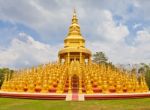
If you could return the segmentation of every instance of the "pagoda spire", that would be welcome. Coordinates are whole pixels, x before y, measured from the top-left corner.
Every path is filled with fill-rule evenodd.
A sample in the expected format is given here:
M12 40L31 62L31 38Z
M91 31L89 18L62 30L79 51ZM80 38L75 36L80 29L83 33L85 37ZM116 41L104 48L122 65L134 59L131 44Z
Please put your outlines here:
M77 20L76 10L74 9L72 21L72 24L78 24L78 18Z
M72 22L69 28L69 30L68 37L72 35L80 35L81 37L80 27L78 23L78 19L76 14L76 10L74 9L73 13Z

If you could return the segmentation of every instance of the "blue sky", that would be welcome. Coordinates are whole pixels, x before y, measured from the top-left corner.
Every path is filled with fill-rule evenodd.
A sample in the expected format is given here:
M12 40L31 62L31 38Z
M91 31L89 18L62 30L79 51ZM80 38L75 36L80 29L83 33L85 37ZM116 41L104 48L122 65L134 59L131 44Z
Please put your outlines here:
M118 63L125 64L131 63L131 64L144 62L149 64L150 60L150 16L149 12L150 8L150 0L81 0L43 0L0 0L0 67L20 68L29 67L40 64L46 63L57 60L57 53L61 47L63 49L63 40L66 36L68 32L69 25L70 25L74 7L76 8L80 26L82 34L86 40L86 46L91 49L93 53L97 51L104 51L110 61L116 64Z

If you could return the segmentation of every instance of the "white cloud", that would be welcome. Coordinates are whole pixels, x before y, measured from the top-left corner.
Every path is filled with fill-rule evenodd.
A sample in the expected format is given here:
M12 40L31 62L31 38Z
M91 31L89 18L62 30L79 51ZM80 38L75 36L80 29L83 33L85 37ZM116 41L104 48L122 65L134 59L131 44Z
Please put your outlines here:
M106 39L112 42L115 41L119 41L124 39L129 33L127 26L120 23L118 26L113 19L112 14L110 11L106 10L102 10L101 12L101 16L103 16L103 20L100 21L98 25L97 32L99 35L105 39Z
M71 16L72 8L70 9L66 8L62 9L62 5L57 2L59 1L55 0L51 1L47 0L12 0L14 1L8 0L0 0L0 21L5 21L14 25L16 25L16 27L21 24L22 25L28 29L33 31L37 34L38 34L39 39L40 39L45 42L53 42L51 41L55 36L54 42L60 41L57 39L63 39L63 37L61 37L66 35L64 33L62 36L58 33L63 33L66 29L67 31L67 22L69 26ZM24 32L27 32L28 34L28 30ZM52 7L54 8L51 8ZM18 29L19 31L19 28Z
M133 29L137 29L137 28L142 26L142 24L141 23L137 23L133 25Z
M65 31L67 31L67 27L70 23L70 19L72 14L73 5L77 7L77 10L80 19L79 20L81 23L82 30L87 31L84 33L97 33L97 31L102 35L101 37L105 36L107 38L111 40L112 36L113 36L115 41L116 40L121 39L121 37L123 37L128 34L128 30L126 26L124 24L120 23L119 25L115 23L112 19L112 15L116 15L121 16L125 21L123 22L125 22L131 18L137 19L142 17L138 13L143 14L140 12L147 12L144 10L148 10L148 7L146 2L141 3L140 0L132 0L134 1L128 0L123 1L113 0L108 2L103 0L96 0L93 2L92 0L84 1L78 1L74 2L69 0L65 1L51 0L52 1L46 0L12 0L14 1L8 0L0 0L0 19L3 20L10 21L14 23L21 23L30 27L37 32L42 36L41 39L45 39L46 40L51 38L49 37L53 37L54 33L58 32L58 30ZM138 9L136 10L140 10L138 12L134 10L131 14L128 10L129 6L137 7ZM62 36L58 35L59 36L56 37L61 39ZM138 7L137 6L137 4L140 4L140 7ZM149 13L145 13L148 14L145 16L149 16ZM94 26L99 24L99 27ZM17 7L16 4L20 4ZM117 9L116 7L116 3L118 7ZM89 27L89 23L90 21L90 25ZM109 36L112 35L111 37Z
M40 0L12 0L14 1L8 0L0 0L0 19L5 21L7 20L13 23L21 23L30 27L34 28L34 29L39 31L44 28L45 29L49 26L50 29L52 25L54 27L52 28L57 28L58 23L60 23L60 22L55 22L54 24L54 21L69 21L68 14L69 13L65 13L69 10L63 10L58 6L60 5L58 1L57 3L57 0L50 1L50 2L45 0L41 2ZM54 10L52 10L45 6L46 5L48 5L54 8ZM64 24L64 22L61 22L62 23L60 24ZM16 5L18 4L19 6ZM58 9L56 8L59 7ZM70 12L72 11L71 9Z
M13 68L28 67L34 65L36 65L49 62L50 61L56 61L57 59L57 52L60 47L60 45L55 46L51 46L47 44L42 43L38 41L36 41L30 36L25 33L19 33L18 37L13 39L9 47L4 49L0 48L0 66L3 67L9 67Z
M10 33L8 38L12 37L11 45L7 44L5 48L2 44L0 47L0 66L21 67L33 65L46 62L57 59L57 53L59 48L64 46L61 45L56 46L45 44L39 41L42 39L45 42L54 41L60 39L59 42L63 43L63 39L67 33L67 30L71 20L73 6L77 7L77 12L81 29L84 37L88 39L87 45L93 52L98 51L104 51L111 61L115 63L127 63L146 62L150 62L149 58L150 49L147 47L150 47L149 43L150 41L150 34L149 27L134 33L128 30L132 27L135 29L142 25L143 28L146 25L144 20L149 20L150 16L149 11L150 9L149 4L149 0L120 0L122 1L114 0L109 1L103 0L99 0L75 1L75 2L67 0L68 1L48 0L0 0L0 20L17 24L17 23L22 24L37 32L40 38L34 36L34 39L30 36L24 33L20 33L16 39L16 35L20 30L15 27L15 34L8 29L9 30L4 31L0 30L0 34L1 40L3 40L1 36L6 36L6 33ZM134 34L137 33L134 41L131 41L132 45L127 44L125 40L126 37L133 37L129 34ZM117 15L122 19L120 20L113 18ZM116 3L118 7L116 9ZM15 4L19 4L18 6Z
M97 51L104 51L108 57L110 61L117 64L118 63L124 63L128 64L129 63L131 64L144 62L145 63L150 63L150 42L150 30L149 28L145 28L147 29L140 30L137 32L135 41L133 41L133 45L129 45L122 41L116 43L104 42L99 41L95 42L88 42L89 47L92 51L93 49L93 53Z
M149 28L145 28L145 29L137 31L137 39L136 37L135 42L137 45L141 45L142 43L142 45L149 44L150 42L150 29Z

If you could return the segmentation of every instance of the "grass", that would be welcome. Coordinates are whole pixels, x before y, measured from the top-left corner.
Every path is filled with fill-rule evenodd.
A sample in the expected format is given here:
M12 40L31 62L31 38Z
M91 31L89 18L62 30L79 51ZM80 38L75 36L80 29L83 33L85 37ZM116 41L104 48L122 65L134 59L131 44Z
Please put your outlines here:
M54 100L38 100L22 99L18 99L4 98L0 98L0 110L150 110L150 98L140 99L133 99L115 100L95 100L80 102L76 102L70 101L70 102Z

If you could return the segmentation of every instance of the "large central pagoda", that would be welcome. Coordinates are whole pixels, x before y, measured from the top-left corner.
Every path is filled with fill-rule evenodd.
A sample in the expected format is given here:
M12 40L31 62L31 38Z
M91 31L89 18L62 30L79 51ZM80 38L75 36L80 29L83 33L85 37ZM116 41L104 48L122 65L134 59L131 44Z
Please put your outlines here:
M58 54L60 64L61 63L63 58L64 62L69 64L72 61L76 61L74 60L81 62L79 63L84 63L87 58L87 60L90 64L91 60L91 51L85 48L85 40L81 34L80 29L80 25L79 27L78 20L76 15L76 11L74 10L73 18L72 19L72 23L70 27L69 28L69 32L67 37L65 38L64 43L64 48L60 50Z
M8 74L5 75L5 79L3 84L1 88L1 91L8 92L15 92L38 93L50 93L61 94L68 93L66 94L77 93L84 94L113 93L136 93L147 92L148 90L147 84L146 84L144 76L137 76L136 73L132 72L126 71L121 70L108 64L95 64L91 62L91 51L86 48L85 47L85 40L82 36L80 31L80 27L78 23L78 18L77 20L76 12L74 11L71 25L69 28L69 32L67 36L64 41L64 48L59 51L58 55L59 59L59 63L52 63L41 65L31 68L18 71L17 71L11 76Z

